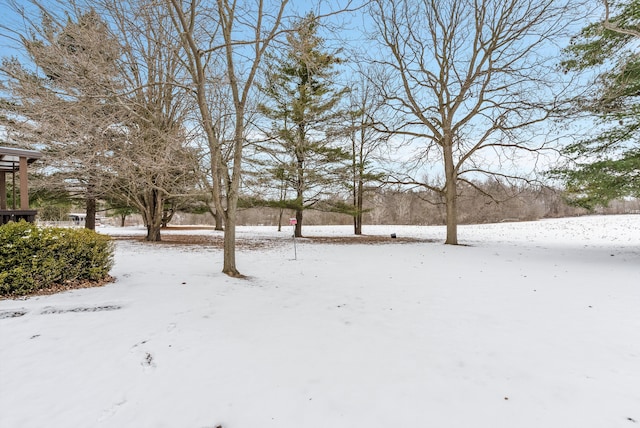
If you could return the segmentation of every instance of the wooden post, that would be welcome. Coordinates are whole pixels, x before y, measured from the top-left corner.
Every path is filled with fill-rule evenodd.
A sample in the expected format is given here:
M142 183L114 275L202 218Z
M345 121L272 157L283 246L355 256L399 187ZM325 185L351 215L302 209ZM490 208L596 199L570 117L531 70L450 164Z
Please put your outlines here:
M28 163L27 157L20 157L19 165L20 181L20 208L23 210L28 210L29 208L28 177L27 169Z
M5 210L7 209L7 195L6 190L7 192L6 183L6 172L2 171L0 171L0 209Z

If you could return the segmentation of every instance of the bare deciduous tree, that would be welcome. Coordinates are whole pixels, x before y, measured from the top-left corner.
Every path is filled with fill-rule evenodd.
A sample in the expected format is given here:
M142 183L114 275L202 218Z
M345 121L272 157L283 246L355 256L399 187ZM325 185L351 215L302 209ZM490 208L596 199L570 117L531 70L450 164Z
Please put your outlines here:
M535 132L535 126L549 118L561 93L567 88L556 68L554 41L563 35L578 9L578 1L567 0L372 0L371 12L375 25L374 35L387 57L374 59L385 68L390 79L383 86L388 105L403 119L402 126L393 129L396 137L405 137L413 142L415 160L422 165L438 162L443 181L435 182L409 175L398 178L397 182L418 185L442 195L446 204L447 231L446 244L457 244L457 200L460 181L473 186L473 179L489 175L517 179L524 176L517 166L511 169L503 168L508 163L516 163L519 152L530 154L534 163L537 153L547 147L548 141L543 134Z
M204 130L211 150L214 197L217 212L224 212L225 223L223 272L230 276L241 276L236 266L235 243L239 190L241 181L243 149L246 142L246 117L249 100L262 58L269 45L281 31L283 18L288 1L283 0L269 8L269 2L262 0L241 3L225 0L217 0L208 12L196 2L186 2L182 0L167 0L174 15L174 26L181 31L183 48L188 57L188 69L191 75ZM215 107L208 104L208 75L216 60L224 72L224 84L229 85L233 102L234 128L230 157L224 157L222 144L216 136L212 111Z
M99 0L94 3L100 6L103 13L109 17L115 34L121 42L123 55L119 60L119 71L123 86L118 97L118 106L122 111L122 119L117 127L123 132L113 137L110 175L113 179L109 190L113 195L113 199L124 201L126 206L133 206L141 213L146 227L148 241L160 241L166 205L179 206L179 202L188 198L195 191L197 160L195 149L188 147L189 141L185 125L190 100L181 84L181 78L185 77L180 49L176 45L176 36L166 7L161 3L145 0L137 0L133 3L120 0Z
M361 71L359 80L354 82L350 93L351 115L348 125L349 139L351 146L351 160L350 183L353 207L354 227L354 234L361 235L362 231L365 195L367 191L375 189L384 178L384 174L379 170L381 157L382 146L386 145L389 137L388 133L379 131L382 118L378 117L382 109L383 101L380 93L372 83L371 78L366 71Z

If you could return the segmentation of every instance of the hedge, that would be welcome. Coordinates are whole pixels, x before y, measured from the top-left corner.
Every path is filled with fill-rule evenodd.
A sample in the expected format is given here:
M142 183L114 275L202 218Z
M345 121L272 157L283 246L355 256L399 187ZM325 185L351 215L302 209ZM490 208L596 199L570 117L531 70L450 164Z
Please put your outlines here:
M30 223L19 221L0 226L0 296L18 296L25 295L73 281L98 281L106 278L113 264L114 247L111 238L87 229L42 228Z

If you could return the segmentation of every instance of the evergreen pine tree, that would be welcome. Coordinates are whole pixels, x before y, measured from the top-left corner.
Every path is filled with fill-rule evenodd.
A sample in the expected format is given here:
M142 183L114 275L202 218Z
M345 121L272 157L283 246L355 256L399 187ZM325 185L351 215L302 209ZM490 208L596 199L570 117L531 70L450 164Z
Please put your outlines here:
M580 100L576 107L582 111L595 115L603 126L603 131L597 136L569 146L564 151L576 162L572 167L553 171L553 175L565 181L569 200L574 204L589 209L607 204L611 201L623 197L640 197L640 77L640 52L637 45L640 40L640 0L628 0L614 10L607 1L605 19L585 27L565 50L567 58L563 63L567 71L600 70L603 66L608 69L597 76L595 96Z
M336 52L328 52L322 39L318 34L318 21L312 13L297 21L294 31L287 35L287 51L280 57L273 55L269 56L266 82L261 88L267 100L260 105L260 111L273 122L269 134L271 144L261 150L268 155L272 178L280 182L284 179L295 197L288 200L279 200L275 204L295 211L296 221L295 236L302 236L303 211L319 203L329 191L344 180L347 166L345 162L348 157L347 151L336 143L339 139L339 122L346 114L339 104L348 89L337 87L334 81L336 73L333 67L341 62ZM287 195L281 191L279 195Z

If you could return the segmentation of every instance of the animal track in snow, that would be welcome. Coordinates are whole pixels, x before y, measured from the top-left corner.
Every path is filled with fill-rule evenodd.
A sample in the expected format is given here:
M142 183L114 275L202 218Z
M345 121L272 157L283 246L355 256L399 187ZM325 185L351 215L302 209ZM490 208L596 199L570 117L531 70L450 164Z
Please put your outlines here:
M132 346L130 352L137 355L136 359L141 357L140 365L146 370L151 369L155 369L156 365L153 354L146 350L138 349L149 342L148 340L144 340L137 343Z
M155 364L153 359L153 355L148 352L147 352L141 364L145 367L155 367Z

